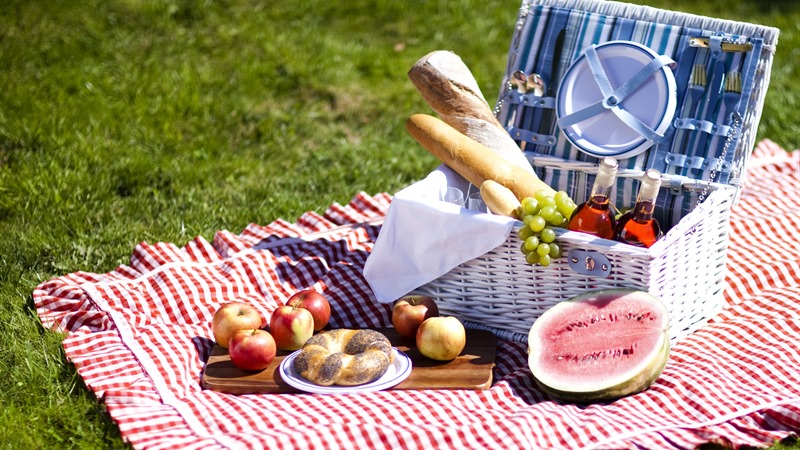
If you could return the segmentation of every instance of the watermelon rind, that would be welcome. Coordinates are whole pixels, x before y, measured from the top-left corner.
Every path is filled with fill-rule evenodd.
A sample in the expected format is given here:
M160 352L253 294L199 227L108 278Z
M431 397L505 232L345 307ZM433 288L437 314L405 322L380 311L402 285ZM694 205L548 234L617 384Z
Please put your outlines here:
M532 325L529 335L529 366L536 384L542 391L559 400L578 403L588 403L608 401L640 392L647 388L659 378L667 362L670 348L668 311L661 301L647 292L633 289L607 289L588 292L559 303L544 312ZM546 368L545 360L548 349L542 333L550 327L558 326L559 322L574 316L573 311L580 311L583 303L600 301L599 300L626 302L631 302L642 311L656 312L661 320L655 327L662 338L653 340L657 345L653 345L632 369L614 372L615 366L604 367L606 374L600 377L600 370L589 379L579 382L567 381L567 377ZM604 336L600 335L596 338L602 341Z

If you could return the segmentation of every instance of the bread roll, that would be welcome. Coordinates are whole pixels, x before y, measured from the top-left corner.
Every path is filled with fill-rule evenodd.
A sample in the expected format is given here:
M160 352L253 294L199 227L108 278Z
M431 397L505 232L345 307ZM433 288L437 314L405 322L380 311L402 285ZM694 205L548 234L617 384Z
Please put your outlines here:
M334 385L351 386L372 382L385 374L395 357L390 341L378 331L362 329L336 329L320 333L307 340L302 349L293 362L293 369L304 378L317 385L326 386Z
M492 213L518 219L520 218L517 211L521 204L512 191L500 184L492 180L486 180L480 187L481 196L488 208Z
M545 189L552 197L556 192L535 175L500 157L485 146L470 138L433 116L422 114L415 114L406 121L406 129L423 147L474 185L479 187L487 180L492 180L511 190L518 200L533 196L539 189Z

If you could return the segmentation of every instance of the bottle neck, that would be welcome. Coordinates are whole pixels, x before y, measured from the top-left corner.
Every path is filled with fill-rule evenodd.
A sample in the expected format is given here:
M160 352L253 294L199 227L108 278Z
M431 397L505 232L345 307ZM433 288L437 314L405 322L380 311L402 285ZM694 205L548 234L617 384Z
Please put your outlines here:
M655 208L655 202L649 201L640 201L635 205L634 212L634 220L641 222L647 221L652 219Z
M592 189L590 199L588 200L596 202L601 201L601 199L605 199L606 202L610 196L612 186L606 186L595 184Z
M605 196L606 200L610 197L611 191L616 179L618 163L612 158L604 158L601 162L592 188L590 201L598 201Z
M649 220L652 218L655 207L656 201L661 185L661 176L660 172L651 169L646 172L642 180L634 209L634 215L636 220L640 221Z

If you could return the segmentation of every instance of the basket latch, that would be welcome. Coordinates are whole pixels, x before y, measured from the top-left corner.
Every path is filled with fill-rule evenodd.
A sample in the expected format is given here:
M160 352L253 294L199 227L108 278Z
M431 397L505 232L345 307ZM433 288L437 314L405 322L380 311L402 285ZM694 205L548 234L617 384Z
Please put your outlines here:
M599 277L609 277L611 270L611 264L608 258L600 252L574 249L569 251L568 260L569 266L575 271L583 275L589 275Z

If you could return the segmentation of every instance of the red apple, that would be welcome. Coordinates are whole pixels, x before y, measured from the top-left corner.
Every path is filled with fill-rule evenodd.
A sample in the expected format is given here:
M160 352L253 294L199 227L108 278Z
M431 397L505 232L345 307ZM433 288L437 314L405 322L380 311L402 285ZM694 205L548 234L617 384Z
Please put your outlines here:
M403 297L397 301L392 311L392 323L400 336L407 339L414 339L417 333L417 329L426 319L439 316L439 312L438 307L433 299L427 296L415 295L411 295Z
M291 306L296 306L308 310L312 315L314 323L314 331L319 331L327 325L331 316L331 309L327 298L315 290L311 289L306 289L296 293L287 301L286 305Z
M419 350L422 355L435 360L444 361L449 361L455 359L464 349L466 342L466 333L463 325L457 318L450 316L445 317L433 317L425 320L420 326L417 332L416 339L416 344Z
M240 330L252 329L256 329L264 326L264 320L260 312L250 304L239 301L233 301L225 304L216 310L212 320L212 331L217 344L223 347L227 348L234 333Z
M231 360L235 366L243 370L252 371L259 371L265 369L272 361L275 357L277 353L276 343L271 334L266 331L259 329L254 329L250 330L240 330L235 333L230 341L228 349Z
M270 332L275 340L278 349L283 350L299 350L313 334L314 330L314 322L312 314L308 310L295 306L284 305L279 307L272 313L270 321Z

